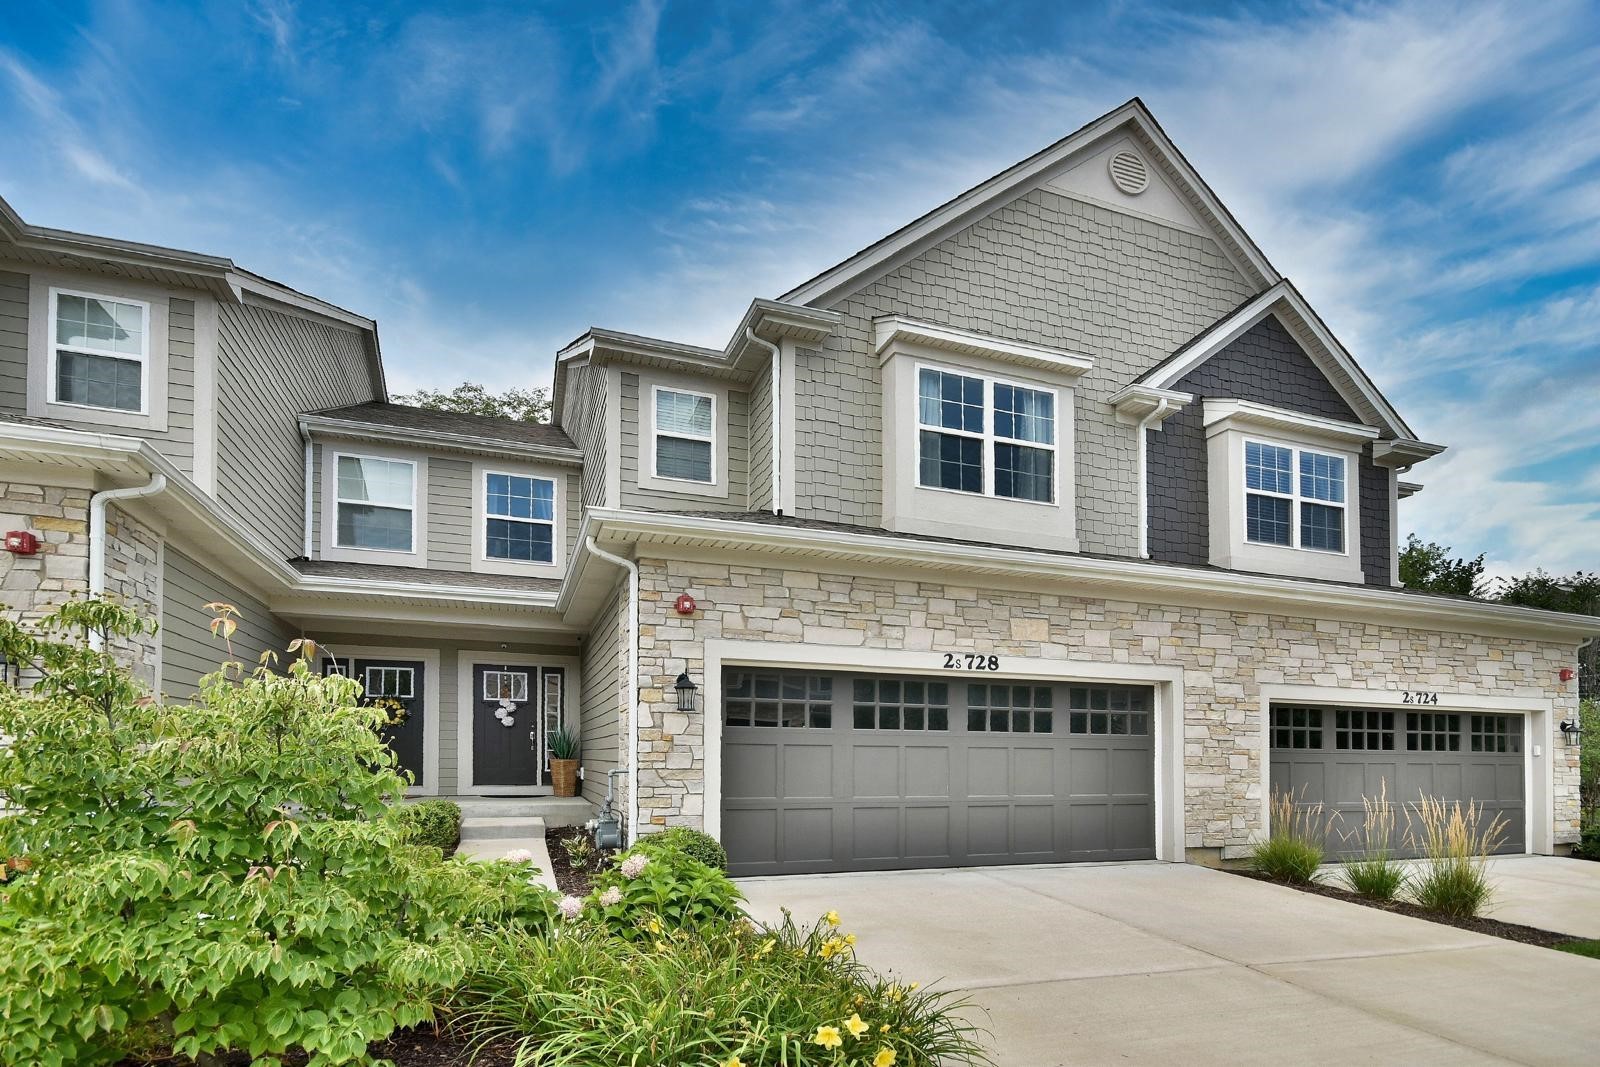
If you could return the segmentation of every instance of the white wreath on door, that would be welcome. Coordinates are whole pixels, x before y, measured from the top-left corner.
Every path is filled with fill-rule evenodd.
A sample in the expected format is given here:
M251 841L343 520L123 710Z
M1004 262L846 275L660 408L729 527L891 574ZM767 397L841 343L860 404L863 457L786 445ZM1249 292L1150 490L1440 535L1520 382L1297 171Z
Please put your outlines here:
M515 714L517 710L516 702L507 698L502 698L499 702L493 713L504 727L511 728L515 726Z

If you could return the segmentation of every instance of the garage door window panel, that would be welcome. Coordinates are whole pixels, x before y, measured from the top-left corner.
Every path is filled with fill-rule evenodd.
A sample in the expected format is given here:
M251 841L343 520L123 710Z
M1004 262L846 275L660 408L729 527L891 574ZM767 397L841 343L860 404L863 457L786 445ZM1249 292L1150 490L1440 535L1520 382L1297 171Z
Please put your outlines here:
M1521 752L1521 719L1515 716L1505 715L1472 715L1470 725L1470 751L1477 753L1502 753L1513 754Z
M832 728L833 677L825 675L803 675L766 672L735 671L726 676L723 704L725 725L733 727L754 727L826 730Z
M1273 746L1278 748L1310 750L1323 749L1323 712L1321 708L1303 707L1274 707L1273 712Z
M1086 687L1074 686L1068 688L1069 710L1068 721L1070 733L1081 735L1131 736L1148 736L1150 728L1149 690L1130 687Z
M856 678L853 683L853 726L859 730L947 731L949 723L949 683L897 678Z
M973 684L968 687L968 728L970 732L1052 733L1054 729L1054 702L1051 688L1046 686Z
M1353 709L1336 709L1335 714L1335 749L1342 751L1391 751L1395 749L1395 713L1388 711Z
M1412 752L1458 752L1461 748L1461 715L1452 713L1406 713L1406 750Z

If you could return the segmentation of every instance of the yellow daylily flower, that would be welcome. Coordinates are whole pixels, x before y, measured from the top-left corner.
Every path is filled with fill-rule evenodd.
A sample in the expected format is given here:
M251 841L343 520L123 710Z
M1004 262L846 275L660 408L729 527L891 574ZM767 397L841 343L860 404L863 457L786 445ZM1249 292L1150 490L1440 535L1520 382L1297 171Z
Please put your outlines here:
M870 1025L862 1020L858 1013L853 1013L851 1017L845 1022L845 1027L853 1037L860 1039L866 1032L870 1030Z
M824 918L827 924L831 927L836 927L840 925L841 919L837 911L831 910L825 914Z
M894 1002L898 1002L904 997L904 991L900 985L896 984L892 984L888 988L886 992L890 1000Z
M648 931L653 934L659 934L663 931L663 927L659 919L652 916L645 925Z
M846 944L853 947L857 942L857 936L852 933L847 933L843 939Z
M885 1046L880 1048L872 1061L872 1067L893 1067L897 1060L897 1055L894 1050Z
M921 983L918 981L914 981L907 987L909 991L914 992L920 989Z
M720 1065L720 1067L748 1067L737 1054L734 1054Z
M839 1028L822 1024L817 1030L812 1042L826 1049L834 1049L840 1047L843 1043Z
M880 1033L888 1033L891 1029L891 1024L885 1023L880 1026Z

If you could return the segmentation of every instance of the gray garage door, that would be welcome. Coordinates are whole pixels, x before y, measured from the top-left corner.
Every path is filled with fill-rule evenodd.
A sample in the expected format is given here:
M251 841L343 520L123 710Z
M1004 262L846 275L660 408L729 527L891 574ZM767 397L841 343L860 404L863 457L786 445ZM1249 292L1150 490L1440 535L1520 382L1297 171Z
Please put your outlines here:
M1390 846L1397 855L1415 855L1406 831L1416 821L1412 806L1424 793L1451 802L1476 802L1482 810L1484 824L1499 816L1506 822L1500 852L1526 851L1523 740L1524 727L1522 715L1277 705L1272 708L1271 779L1275 794L1287 789L1304 813L1321 804L1321 826L1330 855L1352 859L1363 852L1364 797L1376 799L1383 788L1396 811L1396 832Z
M731 874L750 875L1154 857L1153 738L1152 692L1149 688L1033 682L1002 682L732 668L723 677L724 758L722 816Z

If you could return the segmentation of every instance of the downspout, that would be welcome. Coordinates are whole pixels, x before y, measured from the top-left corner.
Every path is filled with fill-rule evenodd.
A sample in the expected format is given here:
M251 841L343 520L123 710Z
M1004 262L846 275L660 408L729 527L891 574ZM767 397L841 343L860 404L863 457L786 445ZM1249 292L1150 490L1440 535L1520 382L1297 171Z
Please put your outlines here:
M748 340L768 350L771 356L772 456L772 492L771 509L774 515L782 515L782 446L781 353L779 347L759 337L752 327L747 327L745 333Z
M304 452L303 499L303 555L307 560L313 557L313 496L314 450L312 438L308 430L302 425L301 430Z
M626 845L630 847L636 841L639 809L638 794L639 684L639 570L635 562L601 549L592 535L585 540L587 549L598 557L624 569L629 575L628 612L629 619L628 672L627 694L629 710L628 717L628 816L626 822Z
M147 485L102 491L92 495L89 506L89 531L88 592L90 598L104 595L106 587L106 508L109 503L154 495L165 490L167 480L165 474L155 473ZM98 650L104 646L99 634L90 633L91 648Z
M1147 433L1148 426L1165 416L1170 406L1170 401L1165 396L1157 399L1157 406L1137 423L1137 474L1139 483L1138 500L1138 553L1140 558L1149 558L1148 533Z

